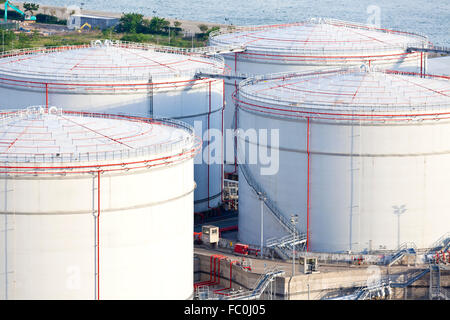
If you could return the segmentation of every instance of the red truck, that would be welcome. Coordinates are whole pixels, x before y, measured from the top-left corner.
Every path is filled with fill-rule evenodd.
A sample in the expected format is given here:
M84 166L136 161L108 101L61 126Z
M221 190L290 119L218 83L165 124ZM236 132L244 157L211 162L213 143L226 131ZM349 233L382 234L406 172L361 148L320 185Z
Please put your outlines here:
M245 244L237 243L234 247L234 252L238 254L247 255L253 255L258 256L260 249L258 249L250 248L249 245Z

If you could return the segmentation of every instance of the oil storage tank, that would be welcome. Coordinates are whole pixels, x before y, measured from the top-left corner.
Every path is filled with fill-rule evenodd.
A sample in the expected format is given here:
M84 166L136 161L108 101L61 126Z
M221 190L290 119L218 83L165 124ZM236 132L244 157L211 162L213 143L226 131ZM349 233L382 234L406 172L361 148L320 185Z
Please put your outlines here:
M152 117L166 117L183 121L197 128L197 135L204 138L205 155L213 152L207 140L212 138L206 135L207 129L214 129L222 131L223 93L224 84L222 79L197 76L199 70L209 74L220 74L224 72L224 58L190 53L177 48L167 48L119 41L97 40L88 45L70 46L51 48L28 49L3 53L0 60L0 109L21 108L31 105L55 105L72 110ZM199 153L195 161L195 177L197 184L195 195L195 211L205 211L220 204L222 188L222 161L203 161L203 153ZM221 148L216 148L215 158L221 159Z
M192 236L193 228L194 156L201 146L191 126L175 120L153 120L145 118L115 116L106 114L87 114L65 111L52 107L46 112L45 107L14 111L5 111L0 114L0 222L1 226L0 247L0 299L188 299L192 296L193 270L192 263L193 253ZM168 252L168 248L177 248L176 253Z
M265 242L269 237L281 238L290 232L286 226L293 214L298 215L297 231L307 238L307 250L319 252L359 252L377 250L395 250L407 242L413 242L417 248L427 248L449 230L450 222L449 208L450 176L450 80L445 77L429 75L425 77L392 71L378 71L368 68L331 69L320 71L255 77L241 82L237 97L239 134L238 145L240 190L239 211L239 240L247 243L260 244L261 210L264 223L263 236ZM267 164L253 160L257 149L259 154L272 154L272 173L267 173ZM279 139L270 140L269 132L276 130L279 134ZM253 131L268 130L257 138Z
M281 72L301 71L331 67L359 66L363 64L380 66L387 68L412 67L414 72L418 72L422 69L424 74L426 63L426 54L418 52L408 52L407 47L428 47L428 41L426 36L412 33L379 28L356 23L331 19L313 18L308 21L289 24L245 27L241 27L219 31L212 33L208 43L212 46L242 46L246 49L241 52L223 53L226 63L239 77L243 77ZM224 129L235 128L235 109L231 95L236 90L240 80L230 78L226 83L225 93L226 97L226 106L224 116ZM225 153L226 171L235 170L234 166L230 166L233 162L235 155L228 141L229 137L225 136Z

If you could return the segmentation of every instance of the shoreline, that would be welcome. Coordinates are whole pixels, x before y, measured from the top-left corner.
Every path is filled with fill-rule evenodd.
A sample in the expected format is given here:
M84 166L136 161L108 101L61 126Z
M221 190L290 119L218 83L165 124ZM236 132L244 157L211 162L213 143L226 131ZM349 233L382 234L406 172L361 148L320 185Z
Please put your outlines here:
M169 21L172 26L174 21L178 21L182 23L181 27L185 32L190 33L199 33L201 32L197 25L204 24L210 28L216 26L220 27L221 29L229 27L229 25L224 24L201 21L197 21L177 19L168 18L164 17L159 17ZM36 15L37 13L52 15L60 19L68 19L70 12L66 9L69 7L64 7L47 5L43 5L39 4L39 10L33 13ZM123 13L112 12L93 10L87 10L83 9L79 11L81 14L98 16L105 17L120 18ZM17 7L22 10L24 2L16 2ZM150 19L154 16L144 16L145 19Z

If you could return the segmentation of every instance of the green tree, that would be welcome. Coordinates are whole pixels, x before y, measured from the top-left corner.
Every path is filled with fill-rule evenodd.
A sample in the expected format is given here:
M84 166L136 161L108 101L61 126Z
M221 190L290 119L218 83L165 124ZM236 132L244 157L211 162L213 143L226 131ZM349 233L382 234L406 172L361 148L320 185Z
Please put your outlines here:
M174 21L173 23L174 27L174 33L177 37L179 35L182 30L181 26L182 24L182 23L178 21Z
M134 33L139 33L143 31L143 27L144 21L143 16L142 14L132 13L126 13L128 14L123 14L119 21L119 23L116 28L117 32Z
M209 37L209 36L212 32L220 30L220 27L218 26L214 26L210 28L206 33L207 36Z
M39 8L39 5L34 3L24 3L23 6L25 12L29 12L32 16L33 15L35 10L36 12Z
M208 29L208 26L204 24L200 24L199 26L198 24L198 27L202 33L206 33Z
M0 39L2 46L2 51L8 50L8 46L10 45L12 41L16 40L16 34L11 30L0 30Z
M151 33L156 34L164 32L165 29L170 26L170 22L163 18L155 17L153 17L150 21L148 27L148 32Z

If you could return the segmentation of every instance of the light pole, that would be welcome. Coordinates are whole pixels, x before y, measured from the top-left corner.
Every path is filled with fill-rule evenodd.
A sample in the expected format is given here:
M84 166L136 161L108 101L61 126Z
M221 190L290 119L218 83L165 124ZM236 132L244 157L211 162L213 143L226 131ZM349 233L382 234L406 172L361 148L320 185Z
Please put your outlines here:
M402 206L393 206L394 210L394 214L397 215L398 221L398 229L397 233L398 237L397 243L398 241L398 249L400 249L400 216L407 210L405 207L405 205L400 205Z
M260 192L258 192L258 196L260 201L260 220L261 218L260 227L260 247L261 259L263 256L263 246L264 248L263 241L263 235L264 223L263 216L264 202L266 199L266 197L264 193Z
M296 214L292 214L291 217L290 221L293 226L293 237L292 254L293 258L292 259L292 278L295 274L295 250L296 232L296 225L298 222L298 215Z

